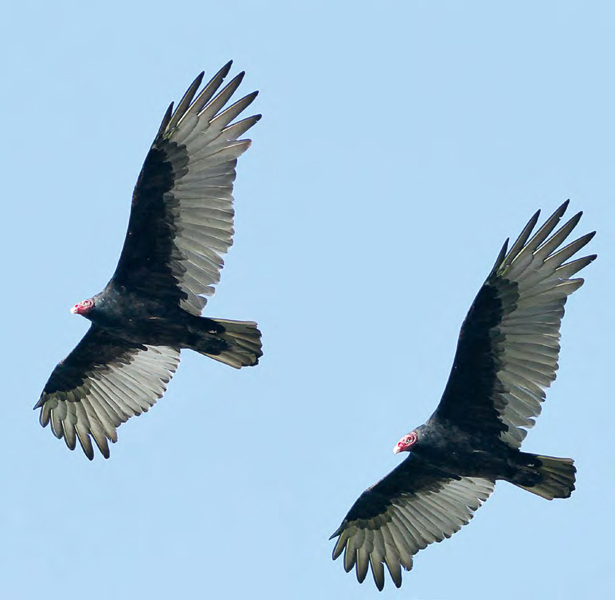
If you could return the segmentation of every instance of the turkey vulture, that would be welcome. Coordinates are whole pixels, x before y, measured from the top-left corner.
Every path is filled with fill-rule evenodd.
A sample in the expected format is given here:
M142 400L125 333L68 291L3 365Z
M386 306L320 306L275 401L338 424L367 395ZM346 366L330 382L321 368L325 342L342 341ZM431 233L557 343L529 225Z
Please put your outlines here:
M91 327L76 347L53 371L35 408L39 408L42 427L51 424L51 431L73 451L77 440L90 461L94 455L92 439L105 458L109 457L109 441L117 442L117 427L131 417L147 411L162 396L179 363L181 349L187 348L236 368L256 365L261 353L261 334L254 322L207 318L199 316L207 300L201 295L212 295L223 265L222 256L233 243L233 184L237 159L252 143L240 137L261 118L261 114L234 121L256 99L257 91L224 108L244 78L243 71L221 89L232 63L227 63L197 95L204 76L202 72L189 87L176 109L170 104L146 158L134 190L127 234L115 273L102 292L75 305L70 311L91 320Z
M583 285L583 278L570 278L594 260L596 255L569 260L594 237L594 231L559 249L583 215L579 212L557 231L553 232L568 206L567 200L532 237L540 212L535 213L509 251L507 239L492 270L475 299L462 326L452 369L440 403L428 421L403 437L394 448L394 452L409 452L408 457L383 479L363 492L330 539L338 537L333 552L334 561L344 552L344 567L347 573L355 567L358 581L363 582L370 566L377 589L383 590L385 564L396 587L402 584L401 566L410 571L413 564L413 555L430 544L451 536L471 519L475 510L489 497L497 480L504 480L549 500L569 497L574 488L576 470L571 459L530 454L520 451L521 443L540 412L545 392L555 378L558 365L560 325L567 296Z

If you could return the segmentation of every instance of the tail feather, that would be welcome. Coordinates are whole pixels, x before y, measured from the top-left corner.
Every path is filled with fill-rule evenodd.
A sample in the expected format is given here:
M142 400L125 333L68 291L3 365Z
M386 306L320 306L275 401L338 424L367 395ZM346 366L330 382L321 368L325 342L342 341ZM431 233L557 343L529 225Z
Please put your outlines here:
M210 319L223 327L224 331L216 334L216 336L225 342L225 347L214 354L203 350L202 353L211 358L238 369L247 366L252 366L258 364L258 360L262 355L261 333L255 322L249 321L238 321L219 319Z
M515 483L519 487L549 500L556 498L569 498L574 488L576 470L573 460L568 458L560 458L538 455L529 455L531 459L527 466L532 468L538 476L536 483L529 485L522 485Z

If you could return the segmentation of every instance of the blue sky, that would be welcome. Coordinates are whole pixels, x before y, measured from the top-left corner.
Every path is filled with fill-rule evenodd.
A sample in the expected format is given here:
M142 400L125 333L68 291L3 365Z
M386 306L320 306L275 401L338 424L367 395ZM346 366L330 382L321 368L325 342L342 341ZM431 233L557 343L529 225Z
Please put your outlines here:
M577 231L599 230L589 249L600 258L585 270L586 284L566 305L559 375L524 450L576 458L578 489L569 500L548 502L502 482L471 524L453 537L418 554L400 593L389 582L380 597L438 600L603 597L613 586L613 522L612 375L615 122L614 105L615 6L609 2L312 2L296 8L285 2L108 2L100 9L83 2L34 2L6 9L0 49L4 228L3 358L5 387L0 445L4 485L0 500L0 595L4 598L210 598L359 599L379 596L370 579L361 586L332 559L329 537L361 491L391 470L401 460L390 451L397 439L430 416L446 383L461 322L506 237L515 237L537 207L549 215L565 198L585 214ZM87 329L87 322L68 313L71 305L101 290L114 271L125 233L133 184L169 101L178 100L199 70L211 75L230 58L247 74L242 91L261 90L254 107L264 118L250 133L255 144L240 161L236 189L236 236L216 293L206 306L209 316L257 320L263 330L265 355L259 367L239 372L188 352L165 397L148 413L122 426L110 460L89 461L40 428L33 407L54 365L70 351Z

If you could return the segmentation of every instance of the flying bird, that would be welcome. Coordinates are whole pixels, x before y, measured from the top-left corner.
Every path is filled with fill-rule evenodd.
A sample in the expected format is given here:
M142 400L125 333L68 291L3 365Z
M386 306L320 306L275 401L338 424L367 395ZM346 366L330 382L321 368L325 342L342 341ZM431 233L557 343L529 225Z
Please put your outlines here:
M383 479L363 492L330 539L338 538L332 553L334 561L344 553L343 565L347 573L355 568L358 581L363 582L370 567L377 588L382 591L385 580L385 565L396 587L402 584L402 569L411 570L414 555L429 544L448 538L466 524L491 493L497 480L504 480L548 500L569 497L574 488L576 470L572 460L522 452L519 447L541 411L546 389L554 381L558 366L560 326L567 297L583 284L583 279L572 277L595 259L596 254L569 260L593 238L595 232L589 233L560 248L577 224L582 214L578 213L553 234L568 205L568 200L532 235L541 212L535 213L510 249L506 240L493 268L475 299L462 325L451 373L439 405L428 421L403 437L394 448L394 453L409 452L408 457Z
M73 351L55 367L34 409L40 408L40 421L43 427L51 424L51 431L73 451L78 441L90 461L94 456L93 441L105 458L109 458L109 442L117 442L117 428L131 417L147 411L162 396L179 363L181 349L190 349L236 368L256 365L261 354L261 334L255 322L200 317L201 312L219 279L224 255L232 244L234 211L232 194L237 158L249 148L251 141L240 137L260 120L261 114L235 120L257 97L256 91L226 107L242 81L243 71L222 88L223 82L232 67L230 61L200 90L204 74L200 73L175 109L169 105L135 185L126 237L115 273L102 292L75 305L70 311L91 321L91 327Z

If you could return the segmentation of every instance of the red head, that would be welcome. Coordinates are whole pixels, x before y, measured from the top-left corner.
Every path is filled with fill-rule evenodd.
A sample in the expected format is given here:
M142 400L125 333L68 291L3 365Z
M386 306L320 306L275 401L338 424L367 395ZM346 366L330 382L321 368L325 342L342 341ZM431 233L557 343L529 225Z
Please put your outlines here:
M415 431L412 431L400 439L398 443L395 446L393 450L395 454L406 451L410 451L417 441L417 435Z
M95 304L93 299L87 299L78 303L71 308L70 311L72 314L76 314L84 316L88 314Z

